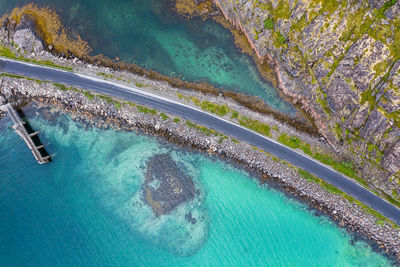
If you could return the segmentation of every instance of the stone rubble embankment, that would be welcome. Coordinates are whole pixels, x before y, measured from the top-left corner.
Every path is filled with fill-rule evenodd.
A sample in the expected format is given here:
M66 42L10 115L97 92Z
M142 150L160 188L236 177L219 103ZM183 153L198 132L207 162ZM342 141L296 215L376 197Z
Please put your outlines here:
M99 98L89 99L81 92L73 90L61 90L51 83L44 83L23 79L2 77L2 94L7 100L15 105L19 105L24 102L31 101L67 112L71 113L74 118L84 121L90 121L92 125L100 128L112 126L117 130L132 130L161 137L179 146L192 149L220 157L245 168L258 176L262 182L278 183L282 189L291 195L304 201L317 210L329 216L338 223L339 227L345 227L370 241L379 250L400 261L400 229L392 227L388 222L377 223L377 218L363 210L359 205L352 203L340 195L332 194L316 184L309 182L300 176L295 168L248 144L228 138L221 140L221 136L207 135L197 129L188 127L182 119L178 122L174 121L172 114L166 119L154 114L139 112L137 108L132 105L124 104L118 108L113 104Z

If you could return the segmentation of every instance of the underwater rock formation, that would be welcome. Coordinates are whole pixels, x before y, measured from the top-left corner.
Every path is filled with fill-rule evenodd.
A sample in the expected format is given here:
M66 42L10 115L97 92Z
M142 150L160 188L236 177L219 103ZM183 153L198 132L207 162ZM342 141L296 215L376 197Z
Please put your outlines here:
M177 206L194 198L195 192L194 184L191 178L180 170L178 166L168 154L159 154L152 157L148 163L145 183L143 188L146 202L152 207L154 213L158 216L162 214L167 214L174 210Z

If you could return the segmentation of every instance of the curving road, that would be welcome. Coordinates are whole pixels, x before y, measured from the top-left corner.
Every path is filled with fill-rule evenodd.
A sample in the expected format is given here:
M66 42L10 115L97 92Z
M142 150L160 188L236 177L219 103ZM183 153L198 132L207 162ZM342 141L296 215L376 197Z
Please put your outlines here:
M0 72L4 72L17 75L64 84L70 86L82 88L116 97L155 108L184 118L190 120L251 144L311 173L336 187L357 199L385 216L400 226L400 209L368 190L359 184L326 166L312 159L255 132L203 111L166 98L146 92L134 87L130 87L116 83L75 73L8 59L0 58Z

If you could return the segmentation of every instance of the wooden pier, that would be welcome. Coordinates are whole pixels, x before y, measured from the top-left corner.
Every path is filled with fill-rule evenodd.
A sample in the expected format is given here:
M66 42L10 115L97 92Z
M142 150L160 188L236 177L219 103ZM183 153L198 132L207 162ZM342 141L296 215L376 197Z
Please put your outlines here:
M7 111L11 118L14 124L11 128L14 129L17 134L23 139L35 158L39 164L45 164L50 162L50 156L47 156L43 157L39 150L43 148L43 145L36 146L32 138L33 137L39 133L40 132L36 132L29 134L25 126L25 122L22 121L19 115L9 103L0 107L3 111Z

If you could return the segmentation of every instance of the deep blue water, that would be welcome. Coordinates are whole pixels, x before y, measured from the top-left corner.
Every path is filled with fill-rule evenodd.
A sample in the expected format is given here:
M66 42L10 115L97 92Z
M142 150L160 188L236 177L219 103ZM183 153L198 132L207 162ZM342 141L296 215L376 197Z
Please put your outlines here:
M9 128L11 121L7 118L0 119L0 266L390 266L388 260L375 252L364 241L359 241L325 217L317 216L304 205L265 185L261 185L249 174L220 160L181 150L150 137L130 132L85 128L65 114L54 118L33 108L24 110L33 128L41 131L40 137L54 161L50 164L39 166L22 140ZM151 209L143 200L142 187L147 162L153 155L167 152L182 170L192 177L198 193L193 200L181 205L169 215L154 216ZM183 218L189 212L198 220L194 225Z

